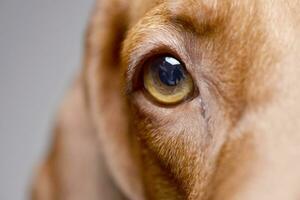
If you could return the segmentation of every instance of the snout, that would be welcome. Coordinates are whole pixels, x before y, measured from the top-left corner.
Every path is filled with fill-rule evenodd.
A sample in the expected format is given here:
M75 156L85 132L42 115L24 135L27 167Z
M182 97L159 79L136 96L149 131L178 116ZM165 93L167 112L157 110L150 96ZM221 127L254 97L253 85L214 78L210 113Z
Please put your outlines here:
M296 70L292 73L294 66L289 65L289 68L280 68L277 81L274 84L273 97L265 104L247 111L236 128L231 135L221 152L216 175L214 180L213 199L220 200L280 200L284 199L289 200L296 200L300 199L300 124L300 109L298 103L300 95L297 88L298 82Z

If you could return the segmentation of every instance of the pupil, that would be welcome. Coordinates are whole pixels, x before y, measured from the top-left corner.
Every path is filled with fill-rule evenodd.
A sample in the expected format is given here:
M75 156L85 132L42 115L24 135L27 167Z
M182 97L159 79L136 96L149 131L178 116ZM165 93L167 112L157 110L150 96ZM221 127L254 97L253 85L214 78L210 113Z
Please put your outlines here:
M182 67L181 63L177 60L171 57L164 57L162 58L161 58L159 63L157 64L159 65L158 70L159 77L161 82L168 86L174 86L178 85L181 80L184 79L184 75L182 71Z

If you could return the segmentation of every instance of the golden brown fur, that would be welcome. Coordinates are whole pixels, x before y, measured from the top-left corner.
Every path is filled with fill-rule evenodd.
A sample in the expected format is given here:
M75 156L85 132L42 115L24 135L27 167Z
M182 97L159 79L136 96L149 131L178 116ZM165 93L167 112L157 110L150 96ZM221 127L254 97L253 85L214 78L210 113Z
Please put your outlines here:
M87 31L84 66L81 74L62 106L58 119L52 149L47 159L41 168L33 192L33 198L41 200L68 199L131 199L135 200L150 199L252 200L257 199L271 200L283 199L296 200L300 198L300 104L300 65L298 61L300 50L300 3L296 0L178 0L174 1L158 0L98 0ZM150 55L167 52L176 54L185 64L199 90L198 96L193 99L171 107L166 107L153 103L134 86L141 67L139 63Z

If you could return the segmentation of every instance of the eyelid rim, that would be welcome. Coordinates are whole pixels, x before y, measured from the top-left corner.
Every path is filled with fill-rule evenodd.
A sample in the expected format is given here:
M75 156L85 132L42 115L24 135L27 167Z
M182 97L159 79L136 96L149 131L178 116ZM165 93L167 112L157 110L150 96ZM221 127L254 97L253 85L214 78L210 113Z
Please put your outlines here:
M180 54L176 49L176 48L170 45L162 44L156 45L158 44L152 44L148 51L142 51L142 53L138 54L140 48L143 48L144 45L142 45L138 48L133 51L129 57L136 57L139 59L133 60L129 60L127 66L128 66L126 72L125 70L126 88L125 90L127 95L130 95L140 87L139 83L140 81L140 75L146 62L153 57L161 55L169 55L179 60L184 66L186 70L189 74L194 83L194 87L197 88L196 81L195 83L195 78L191 72L192 72L190 65L190 62L185 62L187 61L189 57L185 52L183 56L180 56Z
M151 100L151 102L158 106L167 108L168 107L173 107L177 105L182 103L182 102L194 99L195 97L199 95L199 89L191 72L188 68L186 64L181 58L177 52L177 51L165 45L161 45L160 47L157 47L149 51L145 51L135 62L136 63L131 70L133 71L131 74L129 70L126 71L132 75L130 76L126 75L127 79L127 84L131 84L131 88L126 87L126 92L127 96L131 96L135 91L139 90L143 91L144 94L146 98L153 99L153 98L145 88L143 84L143 72L145 65L151 58L155 58L157 56L169 56L173 57L183 64L184 67L190 77L192 81L193 87L193 89L189 95L178 102L166 104L155 100Z
M199 94L199 91L197 87L195 86L194 81L190 75L188 74L190 80L192 85L191 87L192 87L191 89L184 97L177 101L171 102L165 102L161 101L153 95L151 93L145 86L144 83L145 77L144 75L145 71L145 67L143 67L143 72L142 70L143 75L139 77L140 79L140 83L144 85L140 88L143 92L147 99L148 98L153 103L158 106L163 107L173 107L178 105L191 99L192 99ZM171 54L160 54L157 56L166 56ZM154 58L155 60L155 55ZM180 62L182 63L181 60ZM174 57L173 55L172 57ZM146 62L147 64L147 61Z

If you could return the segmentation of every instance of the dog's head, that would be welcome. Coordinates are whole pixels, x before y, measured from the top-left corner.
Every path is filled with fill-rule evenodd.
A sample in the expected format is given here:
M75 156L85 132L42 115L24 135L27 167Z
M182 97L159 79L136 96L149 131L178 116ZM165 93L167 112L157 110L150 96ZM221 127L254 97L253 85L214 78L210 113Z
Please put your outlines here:
M299 42L299 2L291 0L287 1L237 0L180 0L176 1L152 0L98 0L87 34L85 64L85 80L89 107L98 131L102 149L111 172L120 188L132 199L142 199L143 194L149 199L296 199L300 197L300 108L299 103L300 67L297 61L300 48Z

